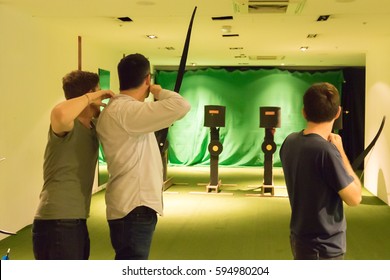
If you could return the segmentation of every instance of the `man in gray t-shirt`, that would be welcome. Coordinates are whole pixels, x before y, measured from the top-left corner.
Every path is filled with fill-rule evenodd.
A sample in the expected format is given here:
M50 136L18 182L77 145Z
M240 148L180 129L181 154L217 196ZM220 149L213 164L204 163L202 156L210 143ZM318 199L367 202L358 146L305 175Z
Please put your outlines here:
M34 257L39 260L58 260L89 259L90 243L86 220L89 214L91 194L98 154L98 141L93 120L100 114L100 106L104 106L101 100L114 96L110 90L99 90L99 76L95 73L83 71L74 71L63 77L63 87L66 100L58 104L52 109L47 143L44 158L44 184L40 196L40 200L33 222L32 233Z
M343 201L351 206L359 205L361 198L361 183L354 172L344 151L340 135L332 133L333 121L337 119L341 111L338 91L334 86L328 83L319 83L311 86L306 92L303 99L304 107L303 112L307 122L307 126L303 131L290 134L284 141L280 150L280 155L292 212L290 223L290 240L294 259L343 259L346 249L346 223L343 208Z

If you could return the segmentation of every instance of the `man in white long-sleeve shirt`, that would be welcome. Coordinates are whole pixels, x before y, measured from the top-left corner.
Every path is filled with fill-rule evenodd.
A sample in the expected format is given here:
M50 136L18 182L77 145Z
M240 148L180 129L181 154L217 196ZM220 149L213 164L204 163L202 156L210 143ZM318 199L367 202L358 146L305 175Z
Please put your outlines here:
M163 173L162 159L154 132L170 126L175 121L184 117L190 109L190 104L176 92L163 89L158 85L151 84L150 63L142 54L132 54L123 58L118 65L118 73L120 85L120 94L114 97L102 112L97 125L97 130L105 155L110 176L106 188L106 212L110 230L111 243L116 253L115 259L148 259L152 238L157 221L157 214L163 215L162 199ZM144 102L151 92L156 102Z

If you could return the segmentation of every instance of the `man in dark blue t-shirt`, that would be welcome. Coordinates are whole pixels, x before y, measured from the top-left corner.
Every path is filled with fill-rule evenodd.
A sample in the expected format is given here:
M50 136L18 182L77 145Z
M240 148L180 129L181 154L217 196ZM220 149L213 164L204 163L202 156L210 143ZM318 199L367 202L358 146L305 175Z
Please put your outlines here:
M358 205L361 200L361 185L360 181L354 172L344 151L340 135L332 133L332 127L335 119L339 117L341 110L338 90L332 85L328 83L318 83L311 86L305 93L303 100L303 114L307 121L307 126L303 131L290 134L284 141L280 150L280 155L292 212L290 223L290 239L292 252L295 259L343 259L346 249L346 224L343 207L343 201L350 206Z

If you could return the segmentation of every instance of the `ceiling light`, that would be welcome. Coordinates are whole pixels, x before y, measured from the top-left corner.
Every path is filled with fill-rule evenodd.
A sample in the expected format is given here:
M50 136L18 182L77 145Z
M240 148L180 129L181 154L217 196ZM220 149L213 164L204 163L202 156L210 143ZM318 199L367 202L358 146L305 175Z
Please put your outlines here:
M309 47L307 46L303 46L299 48L301 49L299 50L303 51L307 51Z
M230 33L232 28L232 26L228 25L224 25L223 27L222 25L221 31L224 33Z
M146 35L147 38L152 39L156 39L159 38L155 35Z
M308 38L310 39L318 37L317 36L317 34L308 34L307 37Z

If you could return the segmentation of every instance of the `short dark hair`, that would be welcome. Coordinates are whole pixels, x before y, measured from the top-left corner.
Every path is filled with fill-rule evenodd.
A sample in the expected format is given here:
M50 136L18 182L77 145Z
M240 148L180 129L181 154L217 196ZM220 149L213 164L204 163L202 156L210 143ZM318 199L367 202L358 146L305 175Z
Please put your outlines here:
M340 96L337 88L333 85L324 81L323 83L316 83L309 87L305 93L303 99L303 103L307 121L317 123L328 122L334 119L338 112L340 104Z
M144 79L150 72L150 62L146 57L138 53L134 53L136 54L131 54L121 59L117 67L119 79L120 86L120 90L125 90L137 87L141 85Z
M98 86L99 82L99 76L95 73L80 70L76 70L71 72L64 76L62 80L63 84L63 88L66 99L70 99L81 96L93 90Z

